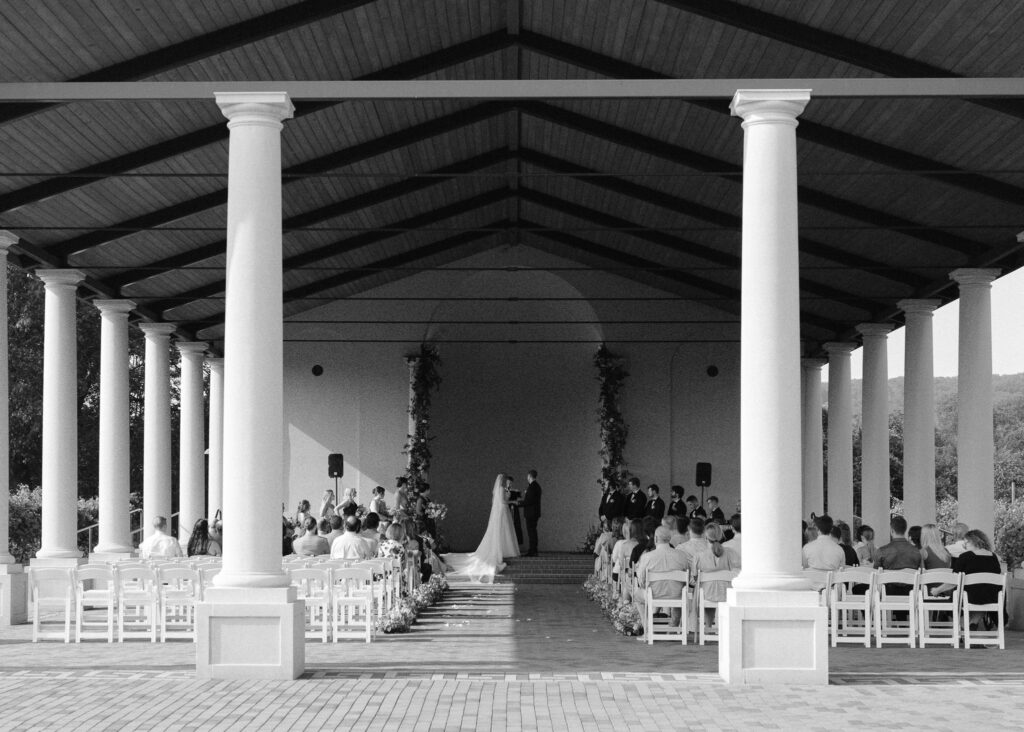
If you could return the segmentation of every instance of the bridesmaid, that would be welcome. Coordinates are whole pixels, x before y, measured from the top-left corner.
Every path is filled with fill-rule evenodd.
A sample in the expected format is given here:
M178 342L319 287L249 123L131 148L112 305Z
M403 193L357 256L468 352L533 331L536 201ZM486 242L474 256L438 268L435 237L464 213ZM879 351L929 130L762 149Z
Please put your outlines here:
M506 475L506 479L504 488L505 492L506 501L512 514L512 521L518 545L522 545L523 538L519 507L521 500L521 493L513 488L513 484L514 478L510 475Z

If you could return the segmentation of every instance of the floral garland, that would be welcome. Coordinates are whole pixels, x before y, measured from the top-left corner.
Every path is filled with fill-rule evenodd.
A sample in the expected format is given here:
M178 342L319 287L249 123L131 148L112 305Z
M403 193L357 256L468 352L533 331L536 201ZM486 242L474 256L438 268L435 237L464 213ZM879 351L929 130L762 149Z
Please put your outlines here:
M409 631L420 613L428 607L437 603L448 589L449 585L446 577L442 574L432 576L428 582L411 591L408 596L401 599L398 604L377 620L376 627L377 631L387 634L405 633Z
M614 628L618 633L628 636L639 636L643 634L642 619L638 608L634 603L621 601L616 588L610 585L595 573L589 576L584 583L583 589L590 599L599 605L604 615L611 621Z
M602 469L600 483L602 488L611 487L618 489L624 487L630 475L625 468L624 451L628 434L628 428L620 411L619 395L629 374L623 364L623 358L614 355L602 344L595 354L593 362L598 372L597 378L600 384L599 403L597 414L600 427Z
M407 357L407 362L412 366L411 383L412 396L409 412L414 428L413 433L407 436L406 446L403 452L408 458L405 474L412 495L418 494L420 486L427 481L431 458L429 446L429 416L431 401L431 392L439 387L441 380L438 370L440 362L436 347L421 343L419 351L416 355Z

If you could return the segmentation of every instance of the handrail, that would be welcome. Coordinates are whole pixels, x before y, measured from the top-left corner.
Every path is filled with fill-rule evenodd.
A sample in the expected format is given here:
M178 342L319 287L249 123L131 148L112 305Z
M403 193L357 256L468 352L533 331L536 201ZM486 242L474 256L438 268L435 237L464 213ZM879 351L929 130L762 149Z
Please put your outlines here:
M84 527L77 531L78 542L80 543L82 534L86 532L86 554L92 553L92 552L98 540L98 536L94 541L94 531L98 534L99 523L97 522ZM140 527L130 530L130 535L133 545L138 545L137 536L141 539L144 529L140 521ZM143 508L137 508L129 510L129 525L131 525L133 516L143 513ZM172 522L179 517L179 512L175 512L170 515Z

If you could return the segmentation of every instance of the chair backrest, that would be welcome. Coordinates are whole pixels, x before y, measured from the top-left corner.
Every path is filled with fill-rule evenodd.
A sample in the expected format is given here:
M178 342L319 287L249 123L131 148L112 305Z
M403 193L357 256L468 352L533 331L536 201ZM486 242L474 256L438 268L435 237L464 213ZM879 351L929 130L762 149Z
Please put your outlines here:
M72 568L46 567L29 567L29 585L31 596L37 598L65 599L72 594L74 585Z
M354 559L342 559L329 559L319 563L315 566L326 566L335 569L345 569L351 567L359 561Z
M824 586L828 585L830 581L830 576L831 572L829 570L825 570L809 568L803 568L803 574L810 580Z
M222 569L221 565L205 565L198 568L203 587L207 587L211 586L213 578L220 573Z
M684 583L684 585L689 583L689 572L686 570L673 570L671 571L649 571L646 576L646 580L648 587L652 582L659 581L676 581Z
M119 566L117 575L119 588L124 588L128 585L137 585L141 588L146 588L155 586L157 582L157 574L155 569L145 566L130 565L128 566Z
M190 584L193 587L198 587L200 576L199 571L187 566L177 566L165 565L158 568L158 577L160 582L171 586L175 588L180 589Z
M967 587L979 585L992 585L998 587L998 590L1005 600L1008 578L1008 574L1004 573L1000 574L994 573L974 573L962 575L962 586L966 592ZM969 602L969 597L965 597L965 602Z
M80 587L84 582L93 581L104 581L112 584L115 580L115 570L111 566L103 564L89 564L78 567L75 572L75 581Z
M963 575L948 568L939 568L937 569L923 570L920 574L920 586L926 586L950 584L959 588Z
M298 568L289 569L288 573L292 583L297 586L302 590L301 594L305 595L312 591L317 591L325 589L331 585L334 571L331 567L317 566L318 567Z
M920 576L920 570L912 569L904 569L884 570L880 569L876 571L876 585L880 590L886 585L893 584L912 585L916 587L918 585Z
M334 569L332 573L332 582L336 585L342 582L356 581L363 582L373 582L373 572L371 569L362 567L348 567L344 568Z
M875 576L875 571L869 567L844 567L832 572L832 584L872 584Z

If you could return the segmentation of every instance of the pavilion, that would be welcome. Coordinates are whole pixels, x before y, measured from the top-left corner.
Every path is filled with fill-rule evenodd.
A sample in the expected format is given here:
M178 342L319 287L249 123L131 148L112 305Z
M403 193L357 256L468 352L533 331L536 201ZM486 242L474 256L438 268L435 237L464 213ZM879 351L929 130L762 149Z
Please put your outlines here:
M931 311L960 296L959 498L962 521L992 533L991 281L1021 265L1024 194L1020 11L1008 0L851 6L846 3L744 3L731 0L395 2L370 0L143 6L112 0L74 9L49 1L5 10L0 70L0 240L12 263L36 271L46 287L41 565L81 562L75 540L75 421L73 308L91 302L103 316L100 555L128 554L126 333L131 323L146 333L145 521L171 512L168 346L173 335L182 360L180 524L223 508L229 524L217 597L204 607L200 673L297 676L303 644L294 642L298 606L281 571L277 543L281 502L317 497L327 481L324 454L344 451L355 488L383 484L400 465L408 384L403 356L424 341L443 349L447 389L437 399L434 481L446 491L467 547L473 541L482 476L540 465L555 493L541 544L575 546L596 506L591 354L603 341L629 361L630 468L648 480L689 485L694 461L710 460L727 507L742 498L751 553L727 607L721 671L730 681L823 681L828 669L821 612L801 575L797 534L778 530L824 508L820 373L829 364L828 512L853 517L849 353L865 345L862 520L885 527L889 510L886 333L907 325L904 497L916 522L935 518ZM203 358L211 368L209 440L203 420ZM275 662L237 650L256 633ZM20 581L7 556L6 593ZM209 491L202 460L209 445Z

